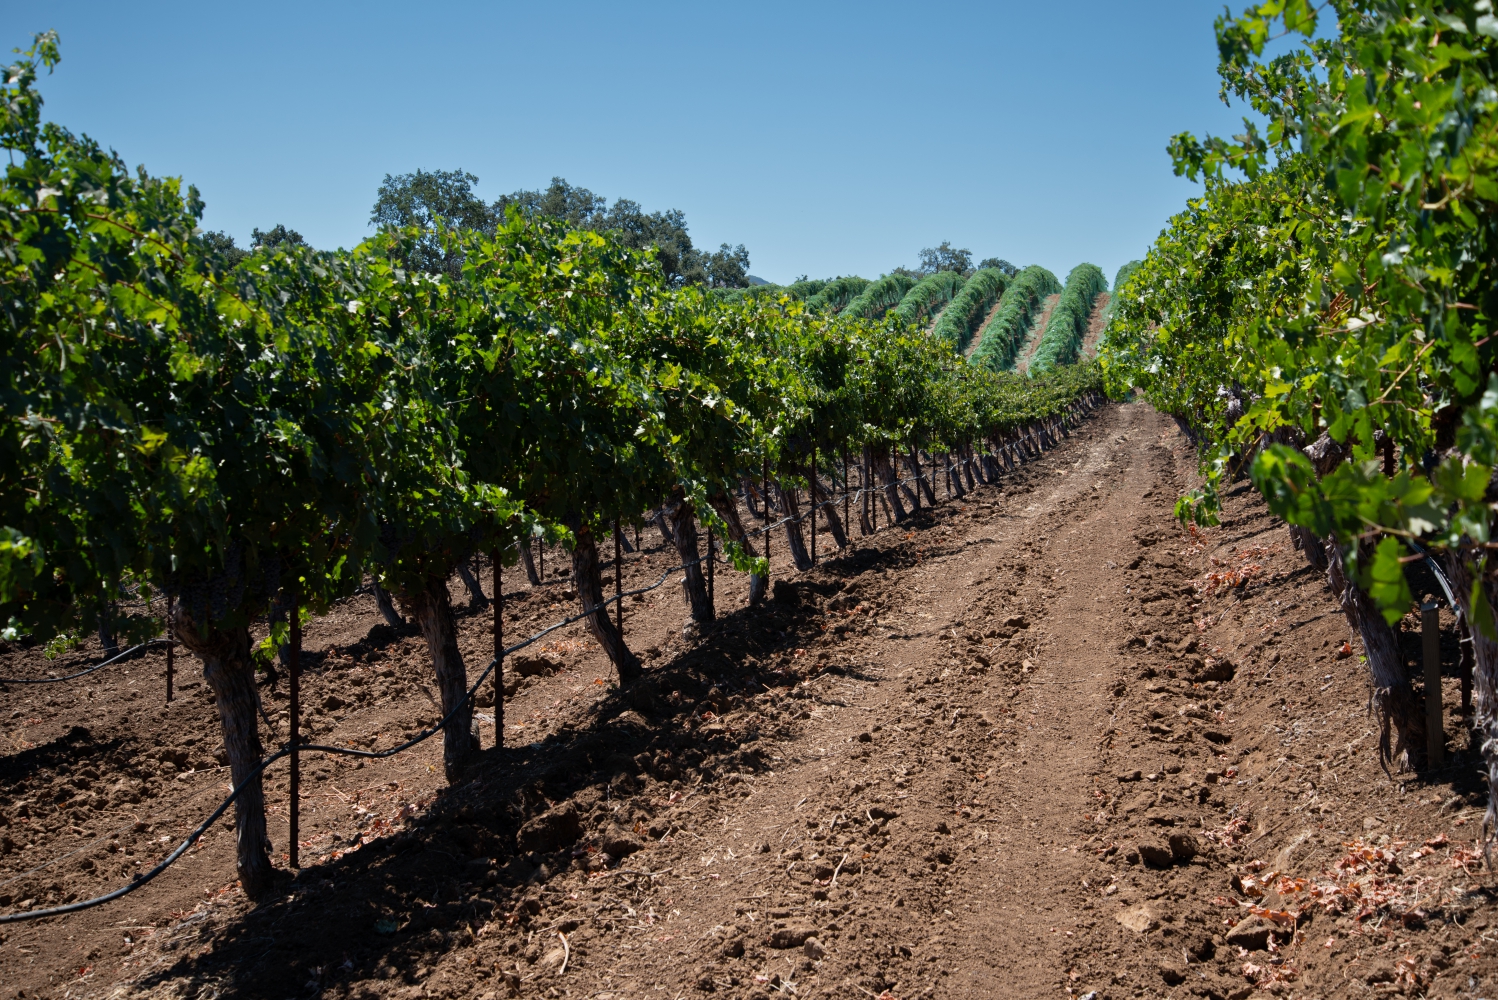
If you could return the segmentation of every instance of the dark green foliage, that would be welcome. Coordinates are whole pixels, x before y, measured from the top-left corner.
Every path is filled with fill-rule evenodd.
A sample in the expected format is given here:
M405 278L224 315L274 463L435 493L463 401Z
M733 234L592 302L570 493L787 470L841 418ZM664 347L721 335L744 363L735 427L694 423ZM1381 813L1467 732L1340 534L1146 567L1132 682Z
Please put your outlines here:
M749 257L741 244L735 248L724 243L715 254L696 249L689 235L684 213L677 209L646 213L638 202L625 198L616 199L611 207L606 198L554 176L546 191L520 190L497 199L494 208L500 215L512 208L529 217L547 217L560 219L570 228L617 234L624 246L637 250L653 249L668 286L703 285L720 288L746 288Z
M258 228L253 229L251 237L252 250L288 250L294 248L305 248L310 246L300 233L281 224L278 224L268 231L263 231Z
M1029 367L1030 373L1040 373L1062 364L1069 364L1077 359L1097 296L1107 290L1107 281L1099 267L1083 262L1070 272L1060 299L1052 313Z
M962 273L954 270L941 270L920 281L905 294L891 313L903 322L916 323L928 321L939 313L958 293L966 282Z
M677 209L648 213L636 202L622 197L610 205L607 198L555 176L546 190L520 190L501 197L489 206L472 191L479 178L462 170L417 171L413 174L387 175L378 193L370 221L383 229L417 227L427 234L413 247L408 265L432 273L457 274L463 262L444 249L438 232L442 227L493 234L510 210L532 219L557 218L568 228L616 234L622 246L637 250L654 250L657 265L669 286L702 285L718 288L747 287L749 256L743 245L722 244L717 252L697 250L689 235L684 213Z
M701 261L706 280L702 282L713 288L750 288L747 272L750 262L749 254L742 243L733 248L725 242L717 252L702 255Z
M942 312L934 328L934 336L946 342L959 352L966 350L971 338L1010 282L1009 275L1000 269L990 268L976 271Z
M427 235L413 245L406 262L406 266L431 273L457 274L462 262L444 250L437 230L444 227L492 233L502 214L483 202L471 189L479 178L462 170L418 171L414 173L386 176L380 185L369 222L383 230L419 228ZM278 243L262 243L257 229L255 245L274 246Z
M994 269L1002 271L1006 276L1011 277L1015 276L1019 270L1016 266L1004 259L1000 258L987 258L979 263L978 267L980 270L989 269Z
M223 231L204 231L196 234L195 241L207 257L219 259L225 268L232 268L248 256L249 252L238 247L233 237Z
M902 273L892 273L870 284L852 301L844 308L843 313L852 317L875 319L881 318L884 314L898 305L905 295L916 283L916 279Z
M840 312L859 296L872 283L867 279L856 276L836 277L807 299L808 308L814 310L826 309L835 312Z
M919 254L921 272L928 274L949 271L965 275L973 271L971 250L954 248L949 241L943 241L937 248L923 248Z
M521 190L499 197L492 208L501 216L513 207L527 217L546 217L560 220L571 229L593 229L597 231L607 228L607 198L597 195L585 188L569 184L564 178L554 176L546 190ZM621 198L617 204L622 214L639 213L639 204Z
M981 340L972 357L974 363L995 370L1007 370L1011 367L1037 312L1046 297L1061 290L1060 283L1053 274L1043 267L1033 265L1018 273L1005 290L999 309L982 333Z

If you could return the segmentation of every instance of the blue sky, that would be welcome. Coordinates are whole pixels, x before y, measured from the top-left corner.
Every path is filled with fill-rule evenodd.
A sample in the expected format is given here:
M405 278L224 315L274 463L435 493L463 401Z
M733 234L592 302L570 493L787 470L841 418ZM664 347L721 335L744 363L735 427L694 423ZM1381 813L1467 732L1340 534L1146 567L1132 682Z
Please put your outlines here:
M5 2L1 42L18 47L44 27L61 32L63 63L42 83L47 116L118 151L128 163L195 183L207 201L204 228L227 230L244 244L254 226L290 225L319 247L351 246L365 236L375 191L386 172L461 167L479 176L483 197L545 185L554 174L612 198L631 197L648 209L681 208L699 247L744 242L755 274L774 280L856 273L874 277L946 238L976 254L1045 265L1061 275L1084 259L1112 272L1145 249L1196 188L1172 174L1164 145L1175 131L1235 132L1241 112L1218 102L1212 22L1222 4L1205 0L1160 0L1147 4L786 4L174 3Z

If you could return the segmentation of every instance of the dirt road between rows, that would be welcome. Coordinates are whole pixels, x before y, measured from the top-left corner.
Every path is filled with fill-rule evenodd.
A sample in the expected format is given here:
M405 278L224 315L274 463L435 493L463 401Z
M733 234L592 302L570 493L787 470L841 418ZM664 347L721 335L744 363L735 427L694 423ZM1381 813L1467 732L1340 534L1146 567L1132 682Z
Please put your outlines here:
M219 829L180 868L123 901L68 918L7 928L0 943L0 996L469 997L1019 997L1478 996L1488 986L1492 882L1474 845L1484 796L1453 670L1446 689L1450 768L1429 776L1381 770L1359 661L1334 603L1250 490L1232 492L1221 528L1185 533L1170 513L1195 464L1174 424L1142 404L1108 405L1045 457L829 556L808 574L794 573L774 539L775 599L748 610L741 576L719 574L717 623L684 629L685 607L669 587L629 606L628 641L647 655L646 681L614 692L606 662L580 629L561 633L512 680L505 749L486 730L482 760L464 785L443 790L438 747L376 765L316 765L303 826L305 865L278 900L253 908L233 886L231 831ZM206 701L147 711L120 678L72 701L32 689L0 691L18 748L2 759L0 890L9 909L112 886L201 813L224 781L192 732L213 716ZM414 637L381 633L367 597L309 629L318 738L388 742L434 718L424 657ZM570 608L552 583L511 597L504 628L517 636ZM625 586L660 575L673 555L657 547L627 562ZM465 656L481 657L490 624L481 613L463 621ZM5 671L36 667L33 653L0 656ZM81 734L69 727L91 705L96 725ZM157 661L147 658L130 675L146 685ZM285 809L271 817L280 855Z

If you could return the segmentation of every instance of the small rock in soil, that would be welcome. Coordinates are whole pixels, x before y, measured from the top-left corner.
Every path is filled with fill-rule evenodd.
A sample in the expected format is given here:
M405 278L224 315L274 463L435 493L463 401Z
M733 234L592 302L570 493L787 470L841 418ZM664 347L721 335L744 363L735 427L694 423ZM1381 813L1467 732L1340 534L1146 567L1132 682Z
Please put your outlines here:
M1137 845L1137 851L1142 861L1148 866L1159 868L1169 867L1173 863L1174 857L1171 849L1156 844L1143 842Z
M1199 845L1195 837L1188 833L1176 833L1170 835L1168 839L1171 854L1176 861L1182 863L1189 861L1199 853Z
M1288 936L1273 923L1261 917L1254 916L1240 922L1227 933L1226 940L1229 945L1253 951L1266 949L1271 935L1280 938Z
M1136 933L1145 933L1157 927L1159 923L1159 912L1151 905L1147 903L1142 903L1124 910L1114 916L1117 922L1125 928Z
M813 937L815 930L807 927L788 927L775 930L770 936L768 944L773 948L786 949L800 947L804 945L808 939Z

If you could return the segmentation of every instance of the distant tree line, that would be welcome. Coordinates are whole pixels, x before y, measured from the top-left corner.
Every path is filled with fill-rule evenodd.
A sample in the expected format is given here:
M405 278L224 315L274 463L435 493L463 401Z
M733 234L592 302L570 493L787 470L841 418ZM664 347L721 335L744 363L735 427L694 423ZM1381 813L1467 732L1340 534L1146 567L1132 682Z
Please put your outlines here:
M977 270L997 269L1012 277L1020 271L1017 266L1004 259L992 257L981 260L975 268L971 249L953 247L950 241L943 241L939 246L923 248L918 254L919 266L915 268L895 267L890 273L903 275L917 280L945 271L956 272L968 278Z
M632 249L654 248L663 274L672 287L699 285L718 288L748 288L750 256L743 244L732 246L726 243L711 252L697 248L690 239L684 213L678 209L648 213L635 201L620 197L610 205L607 198L555 176L546 190L518 190L488 204L473 191L479 177L462 170L418 170L413 173L386 175L378 190L369 221L379 229L418 227L427 233L412 250L408 265L432 273L456 274L463 262L444 249L437 233L440 225L492 234L512 207L528 217L555 217L573 228L615 233ZM306 244L300 233L278 224L269 231L253 230L251 248ZM238 247L233 237L223 232L204 232L199 241L235 265L251 251Z
M557 218L573 228L615 233L632 249L654 248L664 278L673 287L692 285L729 289L750 287L750 256L744 245L721 244L718 250L709 252L693 246L683 211L676 209L646 213L639 203L623 197L610 204L605 197L555 176L545 190L517 190L488 204L473 191L480 178L463 170L418 171L385 177L378 190L369 221L379 229L417 227L427 233L412 249L408 265L430 273L457 274L463 262L444 249L437 233L440 225L492 234L512 207L527 217ZM946 242L920 250L918 268L895 267L891 272L918 279L947 270L970 276L977 270L995 268L1013 277L1020 268L1006 260L990 256L974 265L972 251ZM256 247L306 246L303 236L279 223L267 231L253 229L250 249L238 248L233 237L221 231L199 233L200 243L235 265Z

